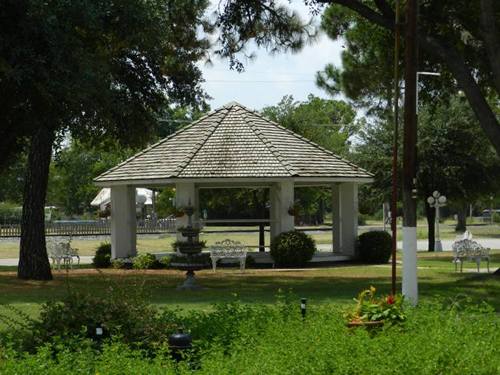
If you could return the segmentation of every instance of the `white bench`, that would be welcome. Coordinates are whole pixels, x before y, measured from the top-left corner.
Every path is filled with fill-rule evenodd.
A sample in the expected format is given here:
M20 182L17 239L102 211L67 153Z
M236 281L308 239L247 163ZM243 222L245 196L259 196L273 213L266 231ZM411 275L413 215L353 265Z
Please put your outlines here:
M455 241L452 245L452 249L454 253L454 257L453 262L455 265L455 271L457 271L457 264L460 263L460 273L463 269L463 262L466 260L475 261L477 266L477 271L480 272L480 263L482 259L486 260L487 264L487 270L489 274L489 261L490 259L489 254L490 248L485 248L477 242L472 240L472 234L468 231L466 231L461 239Z
M52 265L53 269L57 264L57 269L60 269L62 263L64 267L68 267L72 268L73 262L73 258L77 258L79 265L80 263L80 257L78 253L78 249L71 247L71 238L65 240L49 237L46 241L48 257L52 260Z
M210 247L210 256L212 263L213 271L216 272L216 265L218 260L223 259L237 259L240 264L240 269L243 273L245 269L246 258L247 254L247 247L239 242L228 239L224 240L216 243Z

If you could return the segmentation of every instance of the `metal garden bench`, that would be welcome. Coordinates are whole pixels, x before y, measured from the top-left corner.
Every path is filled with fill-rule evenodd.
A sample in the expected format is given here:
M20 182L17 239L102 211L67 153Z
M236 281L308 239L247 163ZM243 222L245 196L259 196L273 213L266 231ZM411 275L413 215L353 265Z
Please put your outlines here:
M53 268L57 266L57 269L60 269L62 263L64 267L68 267L72 268L73 262L73 258L77 258L79 265L80 263L80 257L78 253L78 249L71 247L71 238L64 240L59 239L55 238L47 238L47 252L49 257L52 261L52 266Z
M454 257L453 262L455 265L455 271L457 271L457 264L460 263L460 273L463 269L463 263L465 260L474 261L477 266L477 271L480 272L480 263L482 259L486 260L487 264L487 270L489 274L489 261L490 259L489 254L490 248L485 248L477 242L472 240L472 234L467 230L462 238L462 239L455 241L452 245L452 250L454 253Z
M240 264L240 269L243 273L245 269L246 258L247 254L247 246L246 246L239 242L228 239L224 240L216 243L210 247L210 256L212 263L213 271L216 272L217 261L221 259L237 259Z

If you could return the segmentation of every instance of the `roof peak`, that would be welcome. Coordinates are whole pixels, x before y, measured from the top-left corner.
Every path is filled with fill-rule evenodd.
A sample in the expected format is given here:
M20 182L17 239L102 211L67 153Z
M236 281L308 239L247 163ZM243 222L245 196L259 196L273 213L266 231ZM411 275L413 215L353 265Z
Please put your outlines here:
M234 107L232 106L237 106L248 110L248 108L236 101L231 101L221 107L223 108L229 108L227 109Z

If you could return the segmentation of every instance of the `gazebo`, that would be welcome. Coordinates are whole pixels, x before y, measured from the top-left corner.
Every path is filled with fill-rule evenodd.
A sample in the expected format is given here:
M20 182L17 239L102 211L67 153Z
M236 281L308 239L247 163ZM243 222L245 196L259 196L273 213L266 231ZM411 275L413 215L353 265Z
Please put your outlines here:
M123 162L94 179L96 185L111 188L111 238L113 259L136 255L136 234L135 189L139 187L156 188L169 186L175 188L175 205L180 208L191 205L195 208L194 221L199 217L199 190L210 188L266 188L270 190L270 215L269 219L271 239L280 233L294 229L294 217L289 214L289 209L294 206L294 187L320 186L331 188L333 217L332 238L332 253L353 257L357 231L358 209L358 184L372 182L372 174L301 136L265 118L260 114L237 103L232 102L212 112ZM185 216L176 220L176 227L185 226L188 220Z

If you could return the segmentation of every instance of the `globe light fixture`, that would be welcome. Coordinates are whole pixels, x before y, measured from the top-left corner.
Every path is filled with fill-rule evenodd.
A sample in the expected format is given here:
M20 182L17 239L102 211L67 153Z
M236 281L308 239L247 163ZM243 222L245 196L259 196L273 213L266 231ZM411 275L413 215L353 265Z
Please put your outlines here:
M439 221L440 213L439 208L445 206L447 201L446 196L442 195L437 191L434 191L427 199L429 206L434 207L436 211L435 218L435 251L439 252L443 251L442 244L440 238L439 225Z

